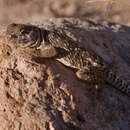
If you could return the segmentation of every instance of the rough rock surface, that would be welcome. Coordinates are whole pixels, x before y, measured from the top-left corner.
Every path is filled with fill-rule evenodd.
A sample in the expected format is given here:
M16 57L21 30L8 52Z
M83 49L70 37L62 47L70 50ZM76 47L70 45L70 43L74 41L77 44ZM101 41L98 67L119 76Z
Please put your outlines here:
M43 59L33 58L27 54L24 54L24 52L20 52L11 45L9 45L4 42L5 32L6 26L0 26L1 29L0 34L0 93L1 97L0 104L0 130L72 130L130 130L130 97L126 96L111 86L107 85L103 92L96 93L92 86L85 83L77 79L75 75L75 70L66 67L53 59ZM84 20L74 19L52 19L51 20L45 19L42 23L42 26L47 29L58 29L60 30L74 40L81 43L81 46L89 47L92 49L108 62L113 65L114 71L124 79L130 81L130 47L129 43L130 39L130 28L125 26L104 22L95 22ZM32 23L38 26L41 26L41 23Z

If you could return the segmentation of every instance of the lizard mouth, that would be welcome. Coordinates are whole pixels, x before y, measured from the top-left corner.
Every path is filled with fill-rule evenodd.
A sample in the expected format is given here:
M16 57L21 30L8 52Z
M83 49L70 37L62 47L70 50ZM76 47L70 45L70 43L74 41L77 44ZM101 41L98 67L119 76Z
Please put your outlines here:
M17 24L14 23L7 26L7 28L6 35L7 33L7 38L10 43L15 44L18 46L25 47L39 47L42 39L41 35L40 30L39 28L31 25Z

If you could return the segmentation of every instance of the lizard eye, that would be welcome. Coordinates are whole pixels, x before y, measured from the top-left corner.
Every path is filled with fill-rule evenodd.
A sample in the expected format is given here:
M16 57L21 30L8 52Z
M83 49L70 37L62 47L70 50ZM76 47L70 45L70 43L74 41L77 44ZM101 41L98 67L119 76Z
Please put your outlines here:
M35 32L34 31L30 31L30 33L29 34L33 36L35 35Z
M35 39L37 36L35 32L33 31L32 30L29 34L31 38Z

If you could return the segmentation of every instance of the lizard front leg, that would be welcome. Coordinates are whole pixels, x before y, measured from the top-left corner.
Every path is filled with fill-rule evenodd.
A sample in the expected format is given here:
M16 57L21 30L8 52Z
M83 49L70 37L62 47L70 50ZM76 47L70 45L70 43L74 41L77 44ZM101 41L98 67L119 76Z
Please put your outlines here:
M57 48L52 47L54 46L47 45L46 46L42 47L44 46L40 46L40 47L36 49L36 55L39 57L46 58L50 58L54 57L58 55L58 53L56 49Z

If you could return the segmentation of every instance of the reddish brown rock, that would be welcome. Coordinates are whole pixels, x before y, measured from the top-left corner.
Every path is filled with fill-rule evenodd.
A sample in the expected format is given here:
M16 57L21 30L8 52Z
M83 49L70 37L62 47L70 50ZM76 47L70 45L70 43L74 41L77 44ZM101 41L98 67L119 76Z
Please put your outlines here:
M130 98L108 85L107 85L103 92L100 92L100 95L97 95L92 86L77 79L75 75L75 70L66 67L53 59L44 59L34 58L17 50L3 41L4 38L5 28L1 25L0 40L0 93L1 97L0 104L0 129L2 130L6 129L13 130L103 130L114 130L118 129L125 130L129 130L130 126ZM128 27L104 22L102 23L94 23L89 21L85 21L77 19L54 19L52 20L44 20L42 26L49 29L57 28L66 34L74 40L81 43L81 46L89 47L103 57L106 61L110 63L114 62L114 68L119 76L120 74L123 79L130 80L129 53L128 55L130 28ZM127 50L122 55L122 47Z

